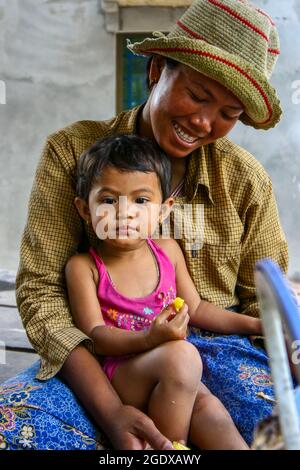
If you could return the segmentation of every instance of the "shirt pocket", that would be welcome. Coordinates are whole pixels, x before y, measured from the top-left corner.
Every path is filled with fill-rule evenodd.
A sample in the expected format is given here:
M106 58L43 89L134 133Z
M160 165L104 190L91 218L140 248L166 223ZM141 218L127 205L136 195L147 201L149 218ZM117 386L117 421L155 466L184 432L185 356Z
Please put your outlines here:
M198 251L196 256L188 256L188 266L192 274L195 285L201 297L209 301L218 305L232 305L236 303L236 294L235 292L240 264L241 254L241 242L233 242L226 244L216 244L204 243L203 247Z
M236 269L240 265L241 251L241 245L240 241L235 243L221 244L213 244L205 243L202 248L203 252L203 255L205 255L206 260L210 262L217 267L226 266L231 266Z
M230 305L234 303L236 295L235 292L240 265L241 255L241 243L237 242L223 245L205 244L203 247L205 258L201 260L209 271L209 283L213 288L221 297L218 301L225 305Z

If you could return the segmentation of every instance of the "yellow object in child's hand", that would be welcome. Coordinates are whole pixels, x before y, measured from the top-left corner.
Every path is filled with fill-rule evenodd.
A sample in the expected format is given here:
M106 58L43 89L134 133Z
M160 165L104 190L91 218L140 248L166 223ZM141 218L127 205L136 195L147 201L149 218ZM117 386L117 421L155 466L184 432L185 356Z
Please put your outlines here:
M172 443L174 449L177 450L190 450L189 448L178 442L174 441ZM182 300L181 298L180 300Z
M177 313L178 311L179 313L179 311L182 307L184 303L184 300L182 298L178 297L177 296L173 302L173 305Z

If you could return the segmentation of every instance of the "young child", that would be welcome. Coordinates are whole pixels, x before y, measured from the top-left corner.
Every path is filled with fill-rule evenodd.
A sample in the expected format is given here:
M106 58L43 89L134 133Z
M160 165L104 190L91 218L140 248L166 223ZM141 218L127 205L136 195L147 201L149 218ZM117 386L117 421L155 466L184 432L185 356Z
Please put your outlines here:
M139 408L151 417L160 431L172 441L189 441L203 449L249 449L223 406L201 383L202 365L198 350L185 340L189 323L204 329L226 334L261 334L261 320L221 309L205 301L201 300L188 272L183 254L177 242L171 239L151 239L160 221L169 215L174 201L170 196L171 166L169 159L153 141L132 135L111 136L96 143L81 156L78 171L76 206L82 218L91 225L100 240L99 246L91 248L88 253L74 255L67 263L65 271L70 305L75 324L94 341L95 353L101 356L103 369L124 403ZM177 295L185 299L185 303L178 313L171 305Z

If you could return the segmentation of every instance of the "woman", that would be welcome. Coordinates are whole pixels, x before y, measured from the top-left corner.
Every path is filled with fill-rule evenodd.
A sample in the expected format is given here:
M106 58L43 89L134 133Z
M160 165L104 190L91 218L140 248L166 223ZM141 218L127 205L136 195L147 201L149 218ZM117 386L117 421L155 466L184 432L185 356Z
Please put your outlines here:
M134 133L155 139L171 158L173 195L178 197L173 220L184 220L185 228L179 240L195 284L202 298L221 306L254 316L258 315L253 275L255 261L267 256L277 261L283 269L287 269L287 246L280 225L271 183L263 168L249 153L232 143L225 137L238 120L259 129L270 129L279 121L281 113L279 101L269 79L278 55L278 37L274 23L265 13L246 1L228 0L197 0L176 24L167 37L161 36L128 46L133 52L152 56L149 70L150 96L145 104L105 122L78 122L50 136L47 141L37 172L31 195L28 219L22 242L20 265L17 280L17 301L29 338L42 359L37 378L46 382L33 381L37 366L18 378L28 387L21 397L12 386L3 399L11 423L3 431L3 442L12 448L22 448L25 432L27 447L44 448L95 448L96 430L75 401L70 390L74 392L97 426L104 430L115 448L142 448L144 439L155 449L169 448L170 444L155 428L145 415L130 407L123 406L102 372L100 365L93 355L91 341L72 324L63 275L65 262L77 251L84 251L88 245L98 243L88 227L83 226L73 204L77 161L83 151L97 139L115 133ZM204 365L204 379L212 392L222 400L249 443L256 421L270 413L270 406L256 398L257 391L271 392L266 353L253 347L247 337L231 336L213 336L193 330L188 339L200 349ZM19 399L27 412L26 404L35 405L48 413L32 410L24 429L24 417L14 412L14 405ZM59 418L70 427L56 425L55 435L50 432L50 414L52 419ZM208 394L204 392L194 407L203 411ZM59 373L69 388L54 376ZM194 218L199 206L203 217ZM41 405L46 394L49 403ZM46 424L49 434L42 433Z

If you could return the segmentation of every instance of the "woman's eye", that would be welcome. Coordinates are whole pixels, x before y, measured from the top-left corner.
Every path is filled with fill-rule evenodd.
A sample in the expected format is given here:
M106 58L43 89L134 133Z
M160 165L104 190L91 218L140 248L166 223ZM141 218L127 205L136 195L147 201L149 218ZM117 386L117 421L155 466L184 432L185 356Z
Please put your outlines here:
M136 203L139 204L144 204L148 202L148 199L141 197L140 197L136 199Z
M195 102L200 103L206 101L203 98L197 97L194 93L190 92L189 91L190 96Z
M222 117L226 120L230 121L238 119L239 116L228 116L227 114L223 113L222 112Z
M114 204L115 200L114 198L108 197L103 199L102 199L101 203L108 204Z

